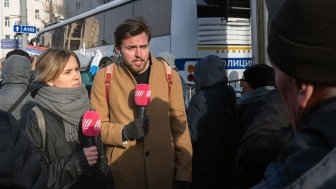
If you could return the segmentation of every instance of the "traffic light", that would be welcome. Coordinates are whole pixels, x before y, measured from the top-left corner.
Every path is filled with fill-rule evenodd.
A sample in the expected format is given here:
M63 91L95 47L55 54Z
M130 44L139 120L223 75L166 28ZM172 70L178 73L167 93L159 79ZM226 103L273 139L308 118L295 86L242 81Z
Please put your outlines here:
M195 65L192 63L190 63L186 65L187 74L187 78L188 82L194 82L194 77Z

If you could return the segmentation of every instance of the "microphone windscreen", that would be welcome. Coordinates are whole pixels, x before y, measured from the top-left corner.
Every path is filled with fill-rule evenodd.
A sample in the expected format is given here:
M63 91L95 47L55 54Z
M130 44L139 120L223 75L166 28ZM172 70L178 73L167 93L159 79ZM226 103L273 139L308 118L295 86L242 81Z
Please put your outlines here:
M138 84L135 89L135 104L139 106L147 106L149 104L151 96L151 92L150 87L148 84Z
M92 137L97 136L100 134L101 128L101 121L99 113L95 111L88 111L84 113L82 123L82 131L84 135L85 136Z

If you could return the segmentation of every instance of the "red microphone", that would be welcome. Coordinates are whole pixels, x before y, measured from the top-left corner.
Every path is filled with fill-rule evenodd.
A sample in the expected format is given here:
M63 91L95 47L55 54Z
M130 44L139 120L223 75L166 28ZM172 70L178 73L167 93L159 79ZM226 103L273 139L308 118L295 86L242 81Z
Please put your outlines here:
M96 141L97 137L100 133L101 129L101 121L99 113L95 111L88 111L84 113L82 121L82 131L84 136L88 139L87 144L86 146L88 147L92 146L96 146Z
M139 106L138 117L141 118L145 117L146 108L148 105L151 99L151 93L150 86L147 84L138 84L135 89L135 104Z

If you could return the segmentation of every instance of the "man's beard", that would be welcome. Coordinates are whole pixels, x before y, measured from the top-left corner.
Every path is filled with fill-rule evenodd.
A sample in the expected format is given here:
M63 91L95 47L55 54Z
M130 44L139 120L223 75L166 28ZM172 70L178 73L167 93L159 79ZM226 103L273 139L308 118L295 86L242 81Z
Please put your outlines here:
M131 63L127 61L124 59L123 61L126 66L130 72L134 75L137 75L142 72L146 70L144 70L146 67L146 63L147 65L148 59L147 62L142 59L140 60L144 63L139 67L134 66L134 64L132 61Z

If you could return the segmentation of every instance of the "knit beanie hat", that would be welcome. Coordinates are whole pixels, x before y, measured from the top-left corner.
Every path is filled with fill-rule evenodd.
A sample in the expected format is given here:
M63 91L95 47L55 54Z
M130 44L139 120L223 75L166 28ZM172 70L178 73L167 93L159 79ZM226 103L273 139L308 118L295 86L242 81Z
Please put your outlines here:
M161 57L162 58L173 68L177 67L175 65L175 56L172 54L168 52L162 52L160 53L159 53L157 57Z
M258 64L248 68L243 72L244 78L249 85L254 89L261 87L268 86L274 86L275 82L275 79L274 72L273 68L265 64Z
M312 84L316 84L328 86L336 86L336 0L285 0L277 15L272 22L268 39L268 53L271 61L282 71L288 75L300 81Z

